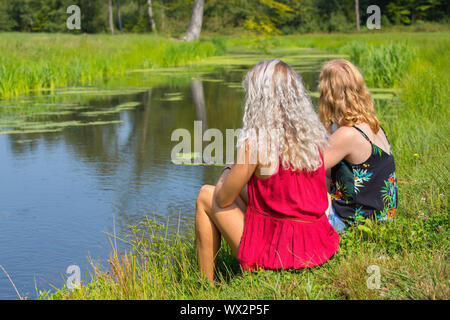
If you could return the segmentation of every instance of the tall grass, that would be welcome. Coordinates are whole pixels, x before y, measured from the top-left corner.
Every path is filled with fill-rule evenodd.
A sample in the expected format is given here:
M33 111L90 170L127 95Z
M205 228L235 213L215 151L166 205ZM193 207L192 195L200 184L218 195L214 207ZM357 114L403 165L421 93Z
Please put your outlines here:
M356 41L352 41L340 48L339 52L349 55L350 59L357 65L363 67L366 84L372 87L391 87L396 86L403 77L407 68L416 55L416 50L405 43L388 43L380 46L376 46L369 44Z
M45 34L0 33L0 97L8 97L26 93L32 90L53 89L59 87L98 84L112 76L122 74L129 69L177 66L200 60L212 55L223 52L223 48L218 41L202 41L186 42L171 40L156 36L140 35L113 36L107 35L79 35Z
M446 258L447 245L440 247L446 234L437 230L437 225L443 223L448 229L448 221L424 221L419 219L408 222L403 216L399 219L378 225L367 223L365 228L356 228L346 231L342 238L340 250L331 260L319 267L294 271L278 271L242 272L228 245L223 243L217 258L216 284L213 288L198 272L193 232L182 235L178 234L168 239L166 225L158 224L148 218L137 225L131 226L129 235L126 239L130 244L131 252L119 255L116 251L108 258L109 270L104 270L96 264L91 264L94 272L93 278L79 288L71 291L66 288L58 289L54 293L40 292L40 299L408 299L446 299L450 293L447 282L449 274ZM381 287L378 291L367 288L367 268L371 265L377 265L381 271Z

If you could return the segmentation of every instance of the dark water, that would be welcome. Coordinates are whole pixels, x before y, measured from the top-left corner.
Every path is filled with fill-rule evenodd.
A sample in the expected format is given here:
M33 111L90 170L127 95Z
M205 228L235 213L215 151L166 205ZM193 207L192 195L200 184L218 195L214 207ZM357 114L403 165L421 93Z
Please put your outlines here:
M176 224L179 218L193 218L197 192L204 183L214 184L220 172L221 167L176 165L171 162L170 153L176 143L170 140L172 131L178 128L185 128L193 132L194 120L203 120L209 128L217 128L225 132L225 128L240 128L243 109L243 90L229 83L239 84L249 66L234 69L220 68L209 74L203 74L190 81L172 82L143 89L140 93L104 97L100 96L89 97L82 101L94 111L131 101L141 103L135 108L108 115L98 116L96 120L122 120L122 123L88 126L68 127L60 132L27 134L0 134L0 264L6 268L20 293L31 298L36 298L36 290L48 289L52 286L63 287L66 267L75 264L80 266L82 279L90 279L88 272L88 257L104 262L111 251L111 245L106 234L115 232L121 237L126 231L126 226L141 221L144 216L154 216L164 223L169 217L171 224ZM0 272L0 299L17 299L15 291L4 274ZM307 88L316 90L318 64L315 71L302 72ZM69 115L55 116L58 121L78 120L83 118L79 113L87 110L80 109ZM204 105L193 99L193 92L199 85L204 99ZM182 100L166 101L167 93L175 94ZM220 78L221 82L201 81Z

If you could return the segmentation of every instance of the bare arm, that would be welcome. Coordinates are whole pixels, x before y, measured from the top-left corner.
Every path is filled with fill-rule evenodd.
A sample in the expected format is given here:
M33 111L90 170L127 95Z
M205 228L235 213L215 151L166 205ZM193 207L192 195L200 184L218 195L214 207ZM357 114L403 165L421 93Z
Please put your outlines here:
M235 164L229 169L225 170L218 182L215 189L214 195L217 205L222 208L226 207L232 204L241 193L246 193L246 187L247 183L256 169L257 164L250 164L250 157L248 148L244 148L246 149L239 152L243 152L245 161L241 164L239 163Z
M354 148L354 142L355 144L354 136L355 130L352 130L352 128L345 127L341 127L336 131L332 134L328 141L329 145L324 151L324 161L327 178L331 176L331 168L337 164L343 159L349 155Z

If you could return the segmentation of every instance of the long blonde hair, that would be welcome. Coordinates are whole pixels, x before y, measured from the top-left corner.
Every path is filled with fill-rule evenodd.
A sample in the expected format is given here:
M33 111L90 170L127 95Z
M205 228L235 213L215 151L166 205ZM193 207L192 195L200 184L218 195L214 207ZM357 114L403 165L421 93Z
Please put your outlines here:
M245 108L243 120L243 127L238 140L238 147L242 146L247 142L253 146L258 155L259 162L266 164L278 164L280 157L283 167L298 170L315 171L323 164L320 154L320 149L326 145L327 133L314 110L310 99L303 85L301 77L288 65L282 61L277 59L271 60L263 60L258 63L246 74L243 83L246 94Z
M352 126L360 122L367 122L374 133L378 132L380 125L375 113L374 104L363 77L357 67L347 60L341 59L337 59L326 62L322 67L319 78L319 90L320 94L319 103L319 114L320 120L330 132L333 122L338 126Z

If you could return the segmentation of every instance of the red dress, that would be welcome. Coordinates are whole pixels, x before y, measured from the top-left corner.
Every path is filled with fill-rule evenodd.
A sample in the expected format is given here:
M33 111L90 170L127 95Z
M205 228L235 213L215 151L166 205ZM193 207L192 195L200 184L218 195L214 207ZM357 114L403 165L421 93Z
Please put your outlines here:
M240 244L238 258L243 269L252 270L261 268L266 269L293 269L314 267L327 261L338 250L340 238L338 234L328 221L325 211L328 207L325 174L323 165L313 172L285 170L280 163L278 171L267 179L260 179L254 173L248 183L248 192L249 200L245 217L244 230Z

